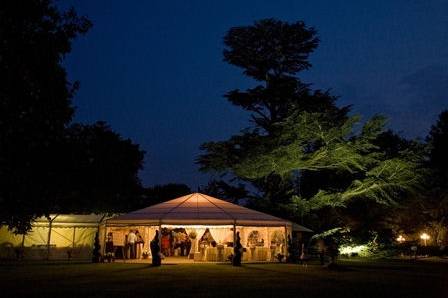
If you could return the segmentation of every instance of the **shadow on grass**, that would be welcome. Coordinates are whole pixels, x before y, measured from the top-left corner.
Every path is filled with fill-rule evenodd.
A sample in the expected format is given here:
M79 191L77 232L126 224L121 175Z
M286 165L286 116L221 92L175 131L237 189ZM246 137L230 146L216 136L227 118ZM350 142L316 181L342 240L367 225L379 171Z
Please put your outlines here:
M122 264L127 268L122 268L113 270L114 273L119 273L132 271L149 270L156 270L159 268L167 266L172 267L172 266L176 266L178 264L163 264L160 266L154 266L150 264L144 264L146 265L140 264Z
M281 270L276 270L272 268L269 268L263 267L259 265L243 265L239 268L242 268L255 271L268 272L283 275L287 276L291 276L291 274L292 272L286 272ZM298 272L293 272L299 274L300 273L304 273L301 271L296 271ZM297 266L297 270L298 269L301 267ZM283 266L279 264L278 264L278 266Z

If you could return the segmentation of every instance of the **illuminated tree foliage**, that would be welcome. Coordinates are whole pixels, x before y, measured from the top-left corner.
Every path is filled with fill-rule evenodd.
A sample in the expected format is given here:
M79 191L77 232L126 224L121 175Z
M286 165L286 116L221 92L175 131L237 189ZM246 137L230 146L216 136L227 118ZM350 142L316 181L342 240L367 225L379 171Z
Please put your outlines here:
M245 185L249 185L246 197L257 198L248 203L256 203L257 207L281 215L282 210L275 210L282 203L288 202L294 191L295 177L275 174L253 179L237 175L229 169L246 157L246 152L254 152L255 148L275 149L277 144L268 140L272 138L276 139L279 132L278 125L296 113L303 112L324 114L331 123L339 123L345 121L350 107L339 108L335 104L336 98L326 91L311 89L310 85L301 81L296 75L312 66L308 58L317 47L319 41L315 30L301 22L288 23L273 19L263 19L251 25L231 28L225 36L224 61L243 69L243 73L255 81L257 86L244 90L236 89L224 94L228 101L248 112L252 125L225 141L204 143L200 148L204 151L197 160L202 171L219 173L221 179L228 179L230 183L238 182L238 188L244 192L240 186L241 182ZM214 192L235 199L232 189L226 181L214 184Z
M315 195L308 199L295 195L292 200L293 207L301 211L307 212L328 206L335 207L344 207L348 201L359 198L370 199L380 204L394 204L403 192L415 190L420 182L418 156L409 151L401 152L399 157L389 158L374 144L374 140L383 132L385 118L378 116L366 122L359 133L354 133L354 125L359 121L358 117L352 117L341 125L329 127L330 123L326 123L324 114L301 113L290 118L278 127L279 131L277 138L267 137L252 150L246 150L245 156L229 168L235 175L249 179L256 179L273 174L288 175L295 172L308 171L332 171L341 174L346 172L352 179L349 185L340 189L321 189Z
M225 38L224 60L244 69L244 74L262 83L255 87L244 91L234 90L225 95L230 102L250 112L253 126L225 141L204 143L201 148L205 152L197 159L203 170L226 174L251 184L270 200L269 208L284 207L295 214L305 214L325 208L340 208L357 199L369 200L382 205L395 205L403 193L414 191L420 180L419 164L420 156L405 148L392 156L377 144L384 133L385 118L380 116L375 116L360 127L360 116L348 117L349 107L339 107L335 105L336 98L328 93L312 89L298 78L297 74L311 66L308 59L319 43L315 29L307 27L303 22L289 23L268 19L256 22L251 26L232 28ZM296 183L304 179L317 186L305 194Z
M295 173L299 176L302 171L332 173L349 177L350 181L347 186L332 187L320 190L310 198L305 198L298 195L292 195L290 207L298 213L305 213L326 207L344 207L353 199L370 199L379 204L388 205L396 204L404 193L417 190L421 182L420 156L411 150L405 149L393 157L388 157L375 142L383 131L385 119L379 116L373 118L363 125L360 133L354 134L354 125L358 123L358 117L350 118L340 126L328 127L329 123L323 123L325 116L318 114L302 113L289 119L279 127L277 137L259 137L257 145L251 148L247 147L239 155L239 160L231 165L227 169L237 176L249 180L255 180L275 174L288 177ZM218 164L222 160L218 157Z

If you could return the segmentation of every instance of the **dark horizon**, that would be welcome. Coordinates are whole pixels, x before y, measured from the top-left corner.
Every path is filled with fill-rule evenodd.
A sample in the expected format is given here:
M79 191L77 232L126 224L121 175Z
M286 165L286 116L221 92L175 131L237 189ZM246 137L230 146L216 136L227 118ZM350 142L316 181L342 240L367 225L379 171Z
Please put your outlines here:
M405 1L365 3L350 0L342 5L328 1L318 1L306 4L293 1L282 1L274 3L239 2L211 3L174 1L169 4L149 3L134 6L115 1L68 1L80 15L86 15L93 23L93 27L86 35L75 40L72 51L65 60L70 79L80 81L80 89L73 100L76 110L75 121L90 123L102 119L125 138L130 138L146 151L145 168L140 174L143 184L186 183L194 190L207 182L209 176L199 173L194 161L199 152L199 145L206 141L223 140L247 126L247 114L227 102L222 96L227 91L238 88L242 89L255 85L241 74L241 70L222 61L223 35L233 26L248 25L261 18L272 17L287 21L303 20L306 24L317 29L321 42L311 59L313 67L299 76L306 82L312 83L314 88L331 89L333 94L340 96L339 105L353 104L353 113L361 113L364 119L376 113L382 113L389 117L389 127L408 137L424 137L440 112L448 107L446 96L448 89L448 29L448 3L444 1L426 1L422 3Z

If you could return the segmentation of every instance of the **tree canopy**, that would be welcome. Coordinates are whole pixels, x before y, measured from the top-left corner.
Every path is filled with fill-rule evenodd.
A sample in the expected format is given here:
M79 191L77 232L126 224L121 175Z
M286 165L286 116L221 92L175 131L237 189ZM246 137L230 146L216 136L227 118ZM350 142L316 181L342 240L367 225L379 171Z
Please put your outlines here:
M231 28L224 38L225 45L224 60L235 66L242 68L245 75L255 79L257 86L244 90L237 89L227 92L225 96L229 102L249 112L252 125L226 141L210 142L204 143L201 147L203 153L198 157L197 161L202 171L210 172L227 173L230 179L234 178L228 170L242 159L250 151L259 146L275 148L275 142L266 140L277 136L278 125L292 115L301 111L312 113L323 113L336 122L343 121L346 117L349 107L338 108L335 104L336 98L326 91L318 90L312 90L308 84L304 83L298 78L296 74L312 66L307 57L317 48L319 40L315 29L308 27L302 22L288 23L273 19L264 19L254 23L254 25ZM260 196L275 201L288 200L294 183L294 177L281 177L277 175L270 175L261 179L250 179L240 176L235 177L257 189ZM215 187L221 188L221 192L226 192L231 189L225 186L227 182L215 183Z
M448 149L448 111L446 110L440 113L436 123L432 126L427 138L428 148L427 156L428 166L428 174L425 182L426 188L421 198L414 203L421 211L423 219L422 228L430 228L430 229L437 244L441 244L448 239L448 230L447 226L448 216L448 162L446 156ZM408 218L411 216L408 213Z
M396 148L383 148L380 143L387 137L384 117L376 116L361 124L359 116L348 116L349 106L337 107L336 98L327 91L315 90L298 78L300 72L311 67L308 56L318 47L317 31L301 22L289 23L271 19L257 21L254 25L231 28L225 37L224 60L243 69L244 74L254 79L258 85L245 91L233 90L225 95L229 102L249 112L253 124L227 140L206 143L201 146L202 153L197 159L202 171L215 172L249 184L261 193L258 208L264 206L294 217L327 208L343 208L355 200L370 200L375 203L390 206L398 203L402 194L415 190L420 181L420 156L406 144L397 144ZM303 181L313 181L314 188L300 186Z
M142 208L169 200L177 198L191 193L190 187L184 184L170 183L162 185L156 185L151 187L147 187L142 190L142 194L139 203L133 208Z
M65 55L70 52L72 40L77 36L86 33L92 24L85 18L78 16L73 9L61 13L48 1L2 1L0 5L0 72L1 79L0 92L0 179L3 185L0 189L1 219L14 226L27 228L29 221L35 214L42 214L48 205L45 200L53 196L51 184L57 174L53 157L57 155L57 148L63 138L65 127L71 120L74 110L71 102L77 83L71 84L68 80L62 62Z
M86 33L92 25L86 17L78 16L73 8L62 12L49 0L12 1L7 0L0 3L0 108L0 224L5 224L19 232L27 232L33 218L55 212L97 212L114 211L125 206L135 194L139 192L140 182L137 176L138 171L142 166L144 152L129 140L124 139L103 123L88 125L71 123L74 112L72 99L78 86L77 82L69 82L63 64L63 59L71 50L72 43L75 38Z
M61 192L53 197L56 201L51 211L60 213L75 212L84 212L88 213L95 212L121 212L129 210L134 207L141 193L141 187L137 172L142 168L144 153L140 148L129 139L124 139L103 122L98 122L92 125L74 124L67 129L59 156L60 161L58 169L59 177L52 182L58 183L55 188Z
M427 141L429 145L429 162L431 167L437 172L438 182L442 187L448 188L448 160L447 156L448 148L448 110L444 110L446 111L441 112L435 125L432 126L428 136Z

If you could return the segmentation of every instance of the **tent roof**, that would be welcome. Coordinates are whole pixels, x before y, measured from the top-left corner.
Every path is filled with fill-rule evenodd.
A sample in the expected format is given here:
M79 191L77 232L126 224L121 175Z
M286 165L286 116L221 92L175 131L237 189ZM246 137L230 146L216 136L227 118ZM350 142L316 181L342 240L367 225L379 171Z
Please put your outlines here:
M301 225L294 223L292 225L292 231L303 232L313 232L313 230L307 228Z
M52 222L52 226L65 226L69 227L76 226L98 226L98 224L101 224L104 219L107 218L106 214L95 214L51 214L49 217ZM33 221L33 226L48 226L49 222L48 218L44 216L37 218Z
M191 225L198 224L221 225L244 225L248 226L252 225L273 226L287 226L291 227L292 223L286 220L253 210L206 195L199 193L195 193L128 213L107 220L107 224L151 224L155 225L164 224L182 224Z

